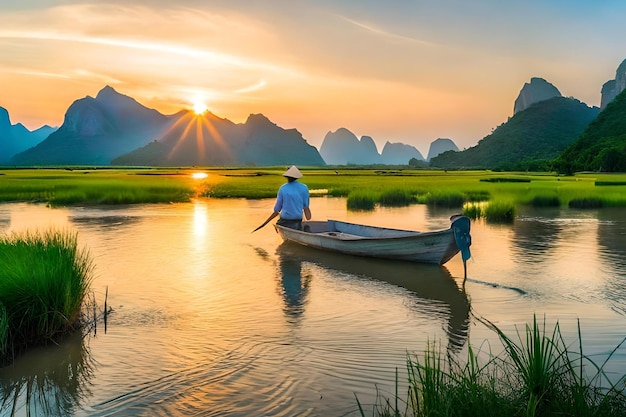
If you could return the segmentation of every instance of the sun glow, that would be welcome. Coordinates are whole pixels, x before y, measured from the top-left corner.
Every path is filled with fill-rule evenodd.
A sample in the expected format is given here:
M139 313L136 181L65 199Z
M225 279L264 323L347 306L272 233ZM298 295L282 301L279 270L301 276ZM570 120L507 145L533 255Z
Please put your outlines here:
M208 177L208 174L204 172L196 172L191 175L193 179L203 179Z
M200 115L204 114L208 109L207 105L204 103L200 101L195 101L193 104L193 110L195 114Z

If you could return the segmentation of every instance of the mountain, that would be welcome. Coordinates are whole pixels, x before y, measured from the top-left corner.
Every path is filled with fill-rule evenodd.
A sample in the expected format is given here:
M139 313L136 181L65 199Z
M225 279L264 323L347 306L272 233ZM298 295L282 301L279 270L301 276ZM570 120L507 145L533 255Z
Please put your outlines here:
M597 118L588 125L580 137L565 149L556 161L555 166L559 172L570 174L580 171L626 172L626 90L623 90L620 94L608 103L605 109L600 112Z
M118 165L189 166L198 165L224 166L247 165L285 165L294 164L298 165L321 166L326 164L315 147L308 144L297 130L293 129L286 130L279 127L261 114L250 115L244 124L236 124L226 119L220 118L209 112L199 115L189 111L182 111L174 116L174 121L169 128L153 141L142 147L112 159L111 164Z
M144 145L171 124L171 119L155 110L147 108L128 96L120 94L107 85L93 98L89 96L75 101L70 106L65 115L63 124L60 128L34 147L14 156L10 162L19 165L56 165L71 164L108 165L112 158Z
M603 109L616 97L623 91L626 90L626 59L617 67L615 79L607 81L602 87L601 92L601 104L600 108Z
M182 111L172 115L164 115L155 110L145 107L132 98L117 92L111 86L105 86L94 98L89 96L75 101L68 109L61 127L35 146L11 157L11 163L19 165L108 165L112 163L128 165L178 165L182 166L201 165L325 165L316 148L308 144L296 129L285 130L279 127L262 115L251 115L245 124L236 124L207 112L201 116L189 111Z
M448 151L457 151L459 150L457 146L451 139L445 138L438 138L430 144L427 160L428 161L442 153Z
M12 157L16 154L36 145L42 141L50 134L56 129L46 125L32 131L29 130L20 123L13 125L11 123L8 111L0 106L0 164L5 164L9 163Z
M379 154L373 139L369 136L362 136L360 140L350 131L345 128L340 128L333 132L327 133L320 148L320 153L328 165L374 165L378 164L391 165L408 165L410 159L414 158L420 161L424 161L423 156L415 147L401 143L394 143L386 142L381 153Z
M333 132L328 132L325 137L320 148L320 154L326 163L330 165L345 165L349 164L364 165L381 164L381 157L372 138L368 136L364 136L359 140L352 132L345 128L340 128Z
M562 97L560 91L552 84L546 81L544 78L532 77L529 83L525 83L514 103L514 114L515 114L528 108L533 104L555 97Z
M391 143L387 141L384 146L381 156L382 163L388 165L408 165L410 160L414 158L420 161L424 161L424 158L420 152L413 146L401 143Z
M573 98L555 97L538 102L526 109L517 113L506 122L499 126L489 135L479 141L477 145L460 152L447 151L429 161L431 166L448 169L469 168L496 169L527 169L536 170L546 168L541 165L559 156L563 150L577 139L587 126L599 114L599 108L591 107Z

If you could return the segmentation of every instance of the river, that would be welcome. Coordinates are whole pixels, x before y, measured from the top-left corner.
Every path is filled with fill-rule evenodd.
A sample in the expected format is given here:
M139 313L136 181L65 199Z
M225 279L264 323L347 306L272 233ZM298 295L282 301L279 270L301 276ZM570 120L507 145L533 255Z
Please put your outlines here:
M485 318L513 336L536 316L550 327L558 320L563 335L576 349L579 322L585 351L599 364L624 339L626 324L626 217L622 208L584 211L565 209L523 209L513 224L495 225L479 221L472 223L473 246L465 286L460 254L443 267L342 256L283 244L271 225L251 233L272 212L273 200L205 200L190 203L104 207L48 208L42 205L19 203L0 204L0 233L25 230L68 229L78 232L79 246L88 250L95 264L93 294L100 307L108 290L107 304L112 308L105 327L102 321L87 337L72 337L58 346L34 349L17 359L13 365L0 369L0 386L4 400L0 415L82 416L359 416L355 395L368 411L380 396L393 398L397 369L401 391L406 387L406 354L418 354L435 342L444 352L464 357L469 343L478 351L500 350L497 336L476 318ZM421 204L402 208L378 208L372 212L348 212L344 198L312 198L313 220L335 219L423 231L447 228L452 210L435 210ZM620 348L605 367L610 376L617 378L626 371L626 349Z

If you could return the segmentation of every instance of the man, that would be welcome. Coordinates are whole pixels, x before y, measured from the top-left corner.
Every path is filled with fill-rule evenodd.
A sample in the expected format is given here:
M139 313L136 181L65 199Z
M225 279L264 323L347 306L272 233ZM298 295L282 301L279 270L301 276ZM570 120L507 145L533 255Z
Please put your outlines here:
M302 230L302 223L303 213L306 220L311 220L311 212L309 206L309 191L307 186L297 180L303 176L296 166L292 166L282 175L287 178L287 182L279 188L274 209L273 217L280 215L280 218L276 224L295 229Z
M311 213L309 206L309 191L307 186L296 181L303 176L296 166L292 166L282 175L286 177L288 182L284 184L279 188L273 212L262 225L253 230L254 232L262 228L273 219L280 215L280 218L277 223L283 226L295 229L302 230L302 222L303 212L306 219L310 221Z

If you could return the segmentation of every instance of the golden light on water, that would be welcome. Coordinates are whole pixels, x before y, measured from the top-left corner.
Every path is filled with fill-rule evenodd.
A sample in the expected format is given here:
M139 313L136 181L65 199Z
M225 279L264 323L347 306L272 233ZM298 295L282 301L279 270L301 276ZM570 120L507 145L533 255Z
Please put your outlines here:
M208 177L208 174L204 172L195 172L191 174L191 175L193 179L204 179Z

